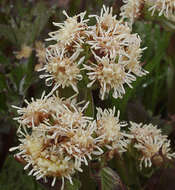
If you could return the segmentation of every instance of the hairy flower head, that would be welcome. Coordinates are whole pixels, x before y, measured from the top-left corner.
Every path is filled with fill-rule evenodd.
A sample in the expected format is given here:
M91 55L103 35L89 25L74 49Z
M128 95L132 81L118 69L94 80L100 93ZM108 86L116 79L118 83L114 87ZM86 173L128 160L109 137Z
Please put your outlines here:
M83 43L83 39L85 38L86 34L85 29L86 31L87 25L88 24L86 24L88 20L89 19L85 20L84 19L86 12L81 13L73 17L69 17L65 11L63 11L63 14L67 17L64 23L57 23L53 22L54 25L60 27L60 28L58 31L52 32L49 33L50 38L47 39L47 41L53 40L56 41L58 46L61 47L65 47L69 46L70 47L75 45L75 46L79 45L78 46Z
M143 164L145 167L151 167L153 161L154 162L158 162L162 163L165 158L170 159L174 158L175 157L175 153L171 153L170 142L167 138L167 136L161 134L161 130L151 124L148 125L138 124L131 122L130 133L134 136L133 140L134 146L141 154L141 155L140 167L141 169Z
M112 31L115 27L115 25L119 22L116 19L116 15L113 16L113 8L111 7L112 8L106 7L104 4L102 10L101 8L101 12L100 16L96 15L89 15L90 19L91 17L95 17L95 18L97 22L96 28L98 31L96 32L100 32L101 29L107 31L108 29L112 29ZM94 28L95 30L95 27L91 27Z
M49 111L50 111L49 108L51 103L51 99L47 98L47 96L45 96L45 92L44 91L40 99L36 99L35 101L33 97L30 103L26 99L25 102L27 105L27 106L22 108L20 107L14 106L12 107L16 108L19 115L20 116L13 119L17 120L20 124L25 125L31 126L33 125L37 125L43 121L44 119L48 118L50 114Z
M71 86L72 87L74 91L78 93L77 82L77 81L82 80L82 75L80 74L80 70L79 65L83 62L84 58L84 57L81 58L77 60L78 57L80 52L78 51L73 54L74 55L68 56L66 53L65 49L56 49L58 48L50 50L51 49L47 49L47 55L46 53L47 60L46 64L44 66L40 71L44 71L43 70L49 74L44 74L39 77L44 78L46 78L46 85L52 85L54 82L54 85L58 87L60 86L63 88Z
M92 136L95 134L96 127L95 122L92 122L85 126L86 127L76 129L72 134L72 135L68 141L62 144L61 145L62 148L70 155L80 162L84 162L86 166L88 163L87 158L91 160L92 159L92 155L100 155L104 152L102 150L98 145L97 147L98 137L97 139Z
M27 107L23 108L18 108L18 112L20 115L20 117L16 119L23 125L18 130L19 141L21 142L18 146L10 149L11 151L16 150L20 151L15 155L26 163L25 169L31 167L30 175L33 174L37 180L41 178L53 177L52 185L54 185L57 178L62 178L63 184L64 186L64 178L68 178L72 184L71 176L77 171L82 172L81 165L82 162L86 164L88 163L87 159L91 159L91 154L97 155L97 152L102 155L103 151L96 145L96 139L92 136L95 129L95 125L91 122L92 118L83 115L83 111L85 110L88 105L88 103L83 106L82 104L83 102L77 103L74 97L69 99L61 99L56 95L48 96L50 95L44 96L44 93L41 99L34 100L33 98L31 103L27 102ZM36 121L37 115L43 116L43 118L39 117ZM43 115L47 113L47 117Z
M158 136L162 136L161 131L161 130L156 127L158 126L154 126L151 124L147 124L149 125L140 123L139 124L132 122L130 122L131 126L129 129L131 134L133 135L136 140L139 140L145 137L146 136L152 136L150 137Z
M117 149L118 152L125 152L126 150L128 141L127 141L126 137L131 136L126 134L123 132L122 132L121 128L127 126L127 123L125 122L120 122L119 119L119 112L117 113L117 117L113 116L115 115L115 106L112 111L112 109L105 109L104 112L101 108L97 108L97 118L96 120L97 124L97 128L96 132L97 136L101 136L102 140L99 143L103 146L105 146L111 150L116 149Z
M26 164L24 168L25 170L29 168L30 168L29 176L30 175L31 175L35 176L38 181L40 178L44 178L46 180L47 177L53 177L52 185L53 187L57 178L62 178L63 183L65 178L69 179L72 184L71 174L72 176L75 172L75 170L82 171L80 167L80 163L76 162L72 159L69 157L64 155L55 144L51 143L50 139L47 138L46 134L39 132L34 131L31 135L26 134L25 137L20 139L21 144L20 142L19 146L10 149L10 151L18 150L19 152L15 155L18 157L23 160ZM63 185L64 187L64 182Z
M60 125L64 128L68 127L69 128L77 128L83 125L91 120L91 118L83 115L84 110L87 108L88 104L87 102L84 106L80 105L85 102L76 103L76 101L74 98L64 99L59 98L58 95L51 95L53 96L47 95L47 96L43 93L41 98L39 99L34 100L33 97L31 102L25 101L27 105L27 106L21 108L19 107L14 106L12 107L17 108L17 113L18 111L19 116L14 119L24 126L33 127L41 126L39 125L42 123L47 124L49 128L50 127L56 125Z
M135 76L130 73L126 71L124 65L117 63L116 64L114 60L111 60L106 56L102 58L100 58L96 56L96 57L98 64L93 64L89 65L90 66L84 65L85 69L90 71L92 71L88 73L89 78L91 82L88 85L88 87L91 87L96 80L100 85L100 91L101 99L104 99L104 97L106 93L108 94L110 90L113 90L113 97L116 98L122 98L123 94L125 94L124 84L125 85L126 84L130 87L132 88L131 83L130 85L131 82L136 80Z
M85 68L94 72L88 73L89 78L92 82L87 86L91 86L96 79L99 82L101 87L101 91L100 91L102 99L104 99L104 95L106 92L109 93L109 90L114 89L113 97L118 98L118 97L122 98L122 96L125 92L123 85L126 83L131 87L130 83L136 80L135 74L137 76L144 76L147 72L143 70L140 62L141 55L144 49L145 48L140 48L141 44L141 40L138 34L132 34L129 26L124 22L115 18L117 17L112 15L112 8L110 9L104 6L102 10L100 16L94 15L90 15L90 17L95 17L97 22L96 25L90 26L88 32L87 30L88 36L86 43L90 46L89 47L92 53L92 56L89 62L93 62L93 64L85 65Z
M124 4L121 8L121 12L120 15L122 18L123 19L128 19L129 23L132 24L133 24L133 23L140 15L145 2L145 0L123 0Z

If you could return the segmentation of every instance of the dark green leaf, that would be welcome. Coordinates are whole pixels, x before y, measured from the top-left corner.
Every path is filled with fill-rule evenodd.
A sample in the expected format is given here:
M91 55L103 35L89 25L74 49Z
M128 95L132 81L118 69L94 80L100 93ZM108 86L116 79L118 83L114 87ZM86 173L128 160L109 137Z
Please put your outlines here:
M19 190L23 189L28 190L42 190L42 189L34 180L31 176L27 176L23 169L23 165L17 162L13 157L14 156L8 156L8 158L7 158L3 168L1 172L0 179L0 189L3 190L14 190L12 189Z
M112 170L111 168L107 167L103 168L102 168L99 175L100 175L101 179L101 189L104 190L126 190L126 186L125 188L124 185L122 183L120 178L117 173Z
M7 25L1 24L0 25L0 37L4 37L10 41L11 43L15 44L16 43L16 39L12 28L10 28L12 27Z
M73 178L73 184L69 184L71 183L67 180L66 179L65 189L68 190L79 190L81 187L81 182L77 179Z

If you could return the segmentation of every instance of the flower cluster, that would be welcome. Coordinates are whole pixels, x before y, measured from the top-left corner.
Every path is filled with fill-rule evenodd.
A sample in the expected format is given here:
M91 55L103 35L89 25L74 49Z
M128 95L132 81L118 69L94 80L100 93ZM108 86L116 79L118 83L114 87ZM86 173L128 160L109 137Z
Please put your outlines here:
M77 61L77 57L78 57L80 52L76 52L72 55L70 57L66 55L65 49L62 49L60 50L56 48L57 49L53 48L55 49L46 50L47 52L46 57L47 61L47 65L46 63L43 68L40 69L40 71L44 70L48 72L50 74L44 74L39 77L43 78L46 77L46 85L51 86L54 80L56 88L60 86L63 88L70 86L74 89L74 91L78 93L77 82L77 81L82 79L82 74L81 76L79 65L83 62L84 58L85 57L83 57Z
M86 32L88 19L84 19L86 12L83 12L73 17L69 17L65 11L63 11L63 13L66 17L66 21L63 22L65 23L57 23L53 22L54 25L60 27L60 28L58 31L52 32L49 33L50 38L46 39L48 41L53 40L57 42L55 46L56 47L64 48L68 49L73 47L74 48L81 47L81 44L85 42L83 41L86 36Z
M82 70L84 70L90 80L86 87L91 87L95 82L100 89L100 95L101 99L104 99L106 94L108 94L112 89L114 98L121 98L125 93L125 84L132 88L131 83L136 80L136 76L144 76L147 72L141 68L140 60L143 49L140 48L141 40L137 34L131 34L131 29L122 21L116 19L116 15L112 16L112 8L110 9L104 6L101 12L100 16L94 15L89 15L89 19L85 19L85 12L79 14L73 17L69 17L65 11L63 13L67 18L64 23L53 23L61 28L57 31L49 33L50 38L46 39L57 42L54 44L49 46L46 50L46 60L44 66L38 71L44 71L47 73L42 74L40 78L46 78L46 85L55 85L55 88L60 87L64 88L67 87L72 87L75 92L78 93L78 81L83 80ZM96 24L92 26L88 26L87 22L93 17L96 19Z
M141 154L142 155L140 163L140 167L141 169L143 164L146 167L151 167L152 163L152 162L156 162L160 163L163 162L165 158L168 159L170 159L175 158L175 153L171 153L170 144L170 140L168 140L166 135L162 135L161 132L162 131L156 127L158 126L153 126L152 124L146 125L147 124L143 125L142 123L138 124L136 123L130 122L131 125L130 130L131 136L132 134L134 138L133 139L134 146Z
M140 17L142 9L143 9L144 5L146 0L123 0L124 4L121 8L121 12L120 15L122 18L123 19L129 19L130 24L132 25L134 23L135 19L138 19Z
M126 127L128 123L124 122L120 122L119 120L119 116L120 114L118 110L117 117L113 116L115 115L115 106L112 111L112 109L107 110L106 108L104 111L101 108L97 108L97 136L101 136L101 140L100 143L110 150L117 149L119 153L121 152L125 152L127 149L128 142L129 142L127 138L130 137L132 138L133 137L121 131L121 127Z
M84 58L85 57L79 54L83 51L82 44L84 44L84 40L86 37L87 24L88 19L84 19L86 12L81 13L73 17L69 17L65 11L62 12L67 18L64 23L52 23L56 26L60 27L60 29L54 32L49 33L50 38L46 39L46 41L52 41L57 42L53 45L50 45L46 50L45 54L46 60L44 66L37 71L45 71L46 73L41 75L41 78L46 78L46 85L51 86L49 85L54 85L55 89L61 86L63 88L71 86L76 93L78 93L77 82L83 78L81 74L80 64L83 62Z
M30 169L29 175L35 176L37 180L43 178L46 182L48 177L53 178L52 185L53 187L57 179L62 179L62 190L64 187L64 178L68 179L72 185L72 176L77 172L83 172L82 166L87 165L93 159L99 159L103 158L107 155L110 160L116 152L119 156L127 150L129 144L135 148L141 156L140 166L150 167L155 162L175 158L175 153L171 153L170 142L165 135L161 135L161 130L151 124L147 125L132 123L127 133L128 123L119 121L120 112L116 112L115 107L112 109L105 109L97 108L96 119L85 115L85 111L89 104L84 101L77 101L87 96L86 92L81 92L83 97L79 96L79 81L83 80L83 84L90 88L100 88L100 96L102 100L111 91L114 98L122 98L125 93L125 86L127 85L132 89L132 83L138 77L145 76L148 72L143 69L140 62L141 56L144 48L141 48L141 40L138 34L133 34L128 24L123 21L130 16L132 24L140 14L140 10L146 0L142 1L136 0L124 0L125 4L122 8L121 15L123 19L117 20L113 13L113 9L103 6L100 16L95 15L91 15L86 19L86 12L81 13L73 17L68 16L66 12L63 12L66 17L65 23L52 23L61 29L49 33L50 38L46 40L56 42L46 48L41 42L37 42L35 50L40 63L36 70L43 72L39 78L45 78L47 86L54 86L48 95L42 94L41 98L37 99L32 98L30 103L25 99L26 106L22 107L12 106L17 109L18 117L14 118L19 124L19 128L17 131L20 143L19 145L10 149L12 151L17 151L16 156L25 165L24 169ZM56 89L59 88L71 87L77 93L68 99L60 98ZM21 53L18 54L18 59L25 58L31 54L31 48L23 46ZM92 17L96 21L95 25L89 26L88 22ZM166 3L166 11L170 9L170 5Z
M90 88L96 80L100 85L100 91L101 99L104 99L105 94L108 94L110 90L113 90L113 98L121 98L125 92L124 85L126 84L132 88L131 83L136 80L136 76L144 76L147 72L143 70L140 64L140 60L141 54L143 50L140 47L141 40L137 34L131 34L131 31L127 24L120 21L115 18L117 17L112 15L112 7L111 9L104 7L102 8L100 16L94 15L89 16L95 18L97 22L95 26L90 26L88 34L89 38L86 43L90 45L93 57L92 61L90 60L88 65L84 65L85 69L91 71L87 73L91 82L88 85Z
M117 118L114 117L115 109L111 110L104 110L104 113L99 107L97 115L97 120L86 116L83 113L88 104L82 106L82 102L76 103L76 98L62 99L57 96L59 95L46 96L44 93L40 99L32 100L31 102L25 101L28 106L21 108L15 106L20 117L14 118L19 122L20 126L17 132L19 137L20 145L11 149L11 151L18 150L19 152L15 155L27 165L23 169L31 169L29 175L34 175L38 181L41 177L47 180L47 177L53 177L52 185L54 185L56 178L62 178L64 188L64 178L66 178L72 183L71 176L77 171L82 172L82 164L88 165L88 161L92 159L94 156L98 158L103 152L104 146L114 151L114 149L119 153L126 151L128 142L125 133L121 132L121 127L126 126L126 123L119 122L119 112Z
M128 19L129 23L132 25L136 18L137 19L138 19L142 13L144 6L148 7L148 10L152 12L152 16L157 10L159 16L165 15L164 16L167 18L171 20L174 16L175 10L175 0L123 0L124 4L121 8L121 12L120 15L122 18L123 19Z

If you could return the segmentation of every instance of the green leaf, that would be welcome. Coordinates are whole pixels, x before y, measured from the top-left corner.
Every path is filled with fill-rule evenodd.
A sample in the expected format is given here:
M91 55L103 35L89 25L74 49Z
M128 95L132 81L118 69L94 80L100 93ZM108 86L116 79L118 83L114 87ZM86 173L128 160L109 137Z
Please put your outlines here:
M69 184L71 183L67 180L66 179L65 189L68 190L77 190L81 188L81 183L78 179L74 178L73 178L72 182L73 180L73 184Z
M0 25L0 37L4 37L10 41L11 43L15 44L16 43L16 39L12 28L10 28L12 27L7 25L1 24Z
M89 103L89 104L86 110L85 111L85 115L90 117L94 117L94 104L93 100L92 91L91 90L87 88L87 89L84 90L85 94L85 100L90 102Z
M6 57L4 53L0 51L0 64L9 64L10 63L10 59L7 57Z
M33 23L31 23L32 25L31 29L32 29L31 33L28 35L30 35L31 43L35 41L39 36L41 32L45 26L48 22L49 17L51 14L51 10L46 7L46 5L42 2L40 2L32 9L31 14L32 14L36 17Z
M6 83L6 79L5 75L1 74L0 75L0 91L2 91L2 90L7 88Z
M114 190L112 189L121 190L125 190L126 188L122 183L120 178L117 173L112 170L111 168L107 167L103 168L102 168L100 172L101 182L101 189L104 190Z
M7 107L6 103L7 99L5 93L0 93L0 111L2 112L6 112Z
M23 165L17 162L13 157L14 156L9 155L6 160L1 172L0 179L0 189L3 190L14 190L12 189L19 190L23 190L21 189L30 190L43 190L36 182L31 176L26 175L26 174L23 169Z

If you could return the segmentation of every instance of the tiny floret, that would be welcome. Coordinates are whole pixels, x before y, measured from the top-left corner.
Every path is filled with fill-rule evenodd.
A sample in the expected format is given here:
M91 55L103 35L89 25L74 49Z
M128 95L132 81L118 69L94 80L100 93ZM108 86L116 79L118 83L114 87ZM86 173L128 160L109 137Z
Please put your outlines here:
M32 52L32 48L31 47L24 44L23 44L20 51L19 52L15 52L16 56L17 59L28 58L29 58Z

